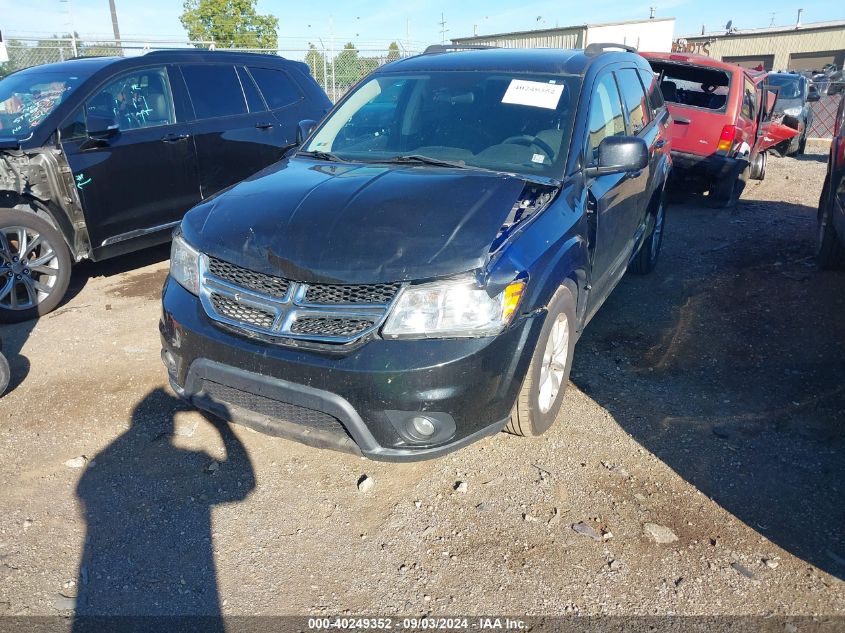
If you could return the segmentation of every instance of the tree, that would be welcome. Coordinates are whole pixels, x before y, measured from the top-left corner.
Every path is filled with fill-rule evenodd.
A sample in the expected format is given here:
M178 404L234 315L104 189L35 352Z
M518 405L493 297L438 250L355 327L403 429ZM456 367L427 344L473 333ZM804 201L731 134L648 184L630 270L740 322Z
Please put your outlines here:
M387 57L387 61L389 62L397 60L400 58L400 50L398 44L394 41L389 44Z
M359 65L358 52L355 46L351 41L344 45L343 50L338 53L334 60L335 76L337 83L343 90L347 89L362 77Z
M308 66L311 74L325 90L330 74L330 67L323 52L320 52L313 43L309 43L309 47L304 60Z
M276 49L278 45L278 18L272 15L261 15L256 12L257 0L184 0L183 12L179 19L192 41L213 41L218 48L245 48ZM204 47L204 44L194 44L198 47Z

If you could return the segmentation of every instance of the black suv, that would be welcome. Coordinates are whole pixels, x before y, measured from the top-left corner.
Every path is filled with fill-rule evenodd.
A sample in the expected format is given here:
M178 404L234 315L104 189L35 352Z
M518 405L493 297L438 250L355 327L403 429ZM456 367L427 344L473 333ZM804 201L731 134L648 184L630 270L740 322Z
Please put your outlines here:
M387 460L410 460L437 456L504 429L520 435L538 435L551 426L560 408L578 335L628 269L644 274L653 268L660 249L665 217L664 190L671 165L667 137L670 120L649 64L632 50L610 45L594 45L582 51L545 49L435 50L382 67L345 96L294 155L189 211L173 239L170 274L163 292L162 357L176 393L201 408L268 433Z
M186 50L152 52L135 58L87 58L30 68L12 74L0 81L0 322L22 321L49 312L60 302L69 282L71 262L86 258L99 260L169 240L173 229L189 207L280 159L295 141L298 122L304 118L320 118L332 106L325 94L309 75L307 65L274 56Z

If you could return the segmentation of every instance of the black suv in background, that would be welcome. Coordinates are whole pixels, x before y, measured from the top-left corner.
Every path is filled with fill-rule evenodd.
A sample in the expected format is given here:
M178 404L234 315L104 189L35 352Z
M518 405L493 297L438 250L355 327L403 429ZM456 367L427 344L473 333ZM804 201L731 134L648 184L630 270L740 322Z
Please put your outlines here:
M560 410L578 335L626 272L649 273L661 248L665 215L664 192L671 165L667 137L670 121L650 65L630 48L594 44L583 51L546 49L433 50L427 54L390 63L365 79L337 105L296 154L189 211L173 239L170 275L163 290L162 354L174 391L197 406L264 432L386 460L410 460L438 456L505 428L519 435L538 435L550 427Z
M152 52L139 57L78 59L21 70L0 81L0 322L22 321L49 312L60 302L69 282L71 262L86 258L99 260L169 240L172 230L188 208L280 159L296 140L297 123L304 118L320 119L332 104L309 74L307 65L274 56L186 50Z

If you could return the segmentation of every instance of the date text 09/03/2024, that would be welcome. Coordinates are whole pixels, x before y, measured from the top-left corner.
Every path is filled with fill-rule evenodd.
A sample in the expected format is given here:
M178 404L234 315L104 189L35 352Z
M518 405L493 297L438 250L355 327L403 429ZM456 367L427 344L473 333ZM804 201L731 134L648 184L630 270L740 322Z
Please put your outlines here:
M344 629L349 630L387 630L391 629L416 630L525 630L528 626L523 620L517 619L497 617L481 617L469 618L465 617L443 618L405 618L401 619L385 618L373 618L338 617L334 618L308 618L308 630Z

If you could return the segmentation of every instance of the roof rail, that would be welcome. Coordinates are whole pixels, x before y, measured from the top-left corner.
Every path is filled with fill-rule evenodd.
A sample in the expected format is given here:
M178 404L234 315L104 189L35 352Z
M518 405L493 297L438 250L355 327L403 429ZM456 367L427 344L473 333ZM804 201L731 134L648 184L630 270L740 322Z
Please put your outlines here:
M176 54L181 54L185 55L207 53L231 53L257 55L267 54L269 53L257 53L251 50L247 49L242 50L238 49L225 49L195 48L166 48L151 50L144 53L145 56L152 56Z
M463 50L478 50L495 49L500 47L492 45L470 44L437 44L428 46L423 52L424 55L429 54L451 52Z
M618 49L633 53L638 53L637 48L623 44L613 43L591 43L586 47L584 51L586 55L597 55L604 52L609 49Z

